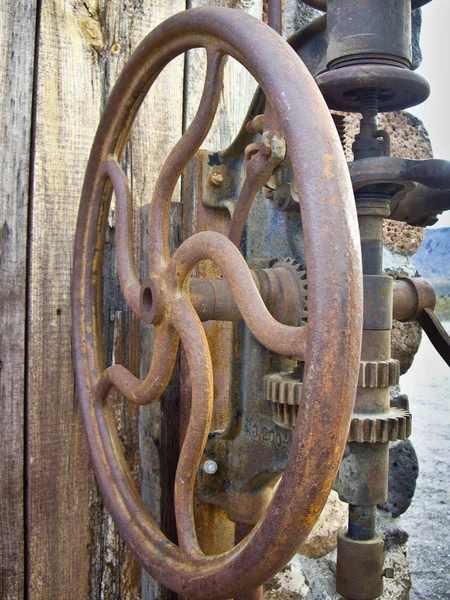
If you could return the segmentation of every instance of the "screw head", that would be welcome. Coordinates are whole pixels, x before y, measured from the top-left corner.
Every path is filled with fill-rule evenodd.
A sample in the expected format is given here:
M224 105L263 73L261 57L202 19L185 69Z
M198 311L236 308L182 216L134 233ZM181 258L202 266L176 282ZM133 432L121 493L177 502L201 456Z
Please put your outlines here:
M203 466L203 471L207 474L212 475L216 473L218 469L218 466L216 462L212 460L206 460Z
M214 186L219 186L223 183L224 179L223 174L215 172L212 172L209 178L209 183Z

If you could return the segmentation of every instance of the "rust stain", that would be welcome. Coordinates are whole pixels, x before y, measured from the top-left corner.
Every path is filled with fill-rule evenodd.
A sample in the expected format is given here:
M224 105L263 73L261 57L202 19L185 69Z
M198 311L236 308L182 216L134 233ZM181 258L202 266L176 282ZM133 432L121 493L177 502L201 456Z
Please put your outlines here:
M335 158L335 155L327 153L325 154L324 155L324 162L325 162L323 170L324 175L328 181L329 179L335 178L335 174L333 170Z

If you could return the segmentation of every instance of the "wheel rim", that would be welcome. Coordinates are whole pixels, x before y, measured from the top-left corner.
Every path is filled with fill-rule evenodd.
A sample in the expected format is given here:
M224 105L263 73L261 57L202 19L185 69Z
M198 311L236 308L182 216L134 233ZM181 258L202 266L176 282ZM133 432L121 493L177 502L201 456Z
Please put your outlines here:
M362 283L358 228L350 181L341 146L326 106L313 80L294 52L278 35L255 19L232 9L207 8L190 10L172 17L148 36L137 49L118 81L107 104L93 146L84 183L76 232L73 285L73 340L78 393L94 468L105 500L122 536L143 565L166 586L184 595L197 598L226 598L253 589L283 567L309 533L328 496L345 446L357 383L362 319ZM101 352L101 312L97 307L99 275L102 271L102 243L111 187L104 168L109 156L120 158L136 113L151 84L164 66L179 54L194 47L205 47L211 52L231 55L245 66L260 84L274 108L286 138L301 199L308 267L310 306L305 380L303 385L305 422L297 427L285 473L266 514L248 537L232 550L216 557L203 557L190 548L181 549L166 539L147 512L134 486L121 449L114 421L107 401L94 395L104 368ZM318 434L324 442L318 453Z

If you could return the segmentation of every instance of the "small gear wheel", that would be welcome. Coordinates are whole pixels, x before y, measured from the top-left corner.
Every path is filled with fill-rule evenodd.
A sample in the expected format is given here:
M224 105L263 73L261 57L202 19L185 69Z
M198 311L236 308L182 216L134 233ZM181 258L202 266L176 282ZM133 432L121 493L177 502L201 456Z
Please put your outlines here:
M273 421L282 428L293 429L296 424L300 401L302 384L300 374L294 370L294 373L277 373L264 376L263 381L263 391L264 397L269 403L272 413Z
M400 362L394 359L383 361L361 361L358 382L358 386L362 387L379 388L398 385L400 377Z
M394 442L400 440L404 440L411 435L412 419L412 415L403 409L391 408L390 412L385 414L354 414L351 423L348 442L371 443L381 443Z
M304 302L301 315L301 323L304 324L307 322L308 313L307 308L307 280L306 267L297 261L297 260L290 257L286 257L279 260L272 266L272 269L283 269L287 270L295 276L301 290L301 296Z
M371 443L384 443L407 439L411 435L412 417L410 413L403 409L392 407L389 413L383 414L353 414L348 438L348 442ZM263 380L263 393L271 408L273 421L281 428L294 429L298 418L302 386L302 367L295 367L294 372L290 373L277 373L265 376Z

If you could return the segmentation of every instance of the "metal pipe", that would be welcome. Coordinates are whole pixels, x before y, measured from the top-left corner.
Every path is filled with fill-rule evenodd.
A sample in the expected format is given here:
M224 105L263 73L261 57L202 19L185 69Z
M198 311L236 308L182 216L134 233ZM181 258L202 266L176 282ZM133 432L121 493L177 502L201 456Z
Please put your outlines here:
M436 304L436 295L433 286L427 279L419 277L400 277L394 281L393 296L393 318L401 322L414 321L418 319L424 309L434 309Z
M268 0L268 25L275 31L282 36L282 11L281 0Z
M348 534L349 537L355 540L370 540L376 536L376 506L359 506L350 504L349 507Z

